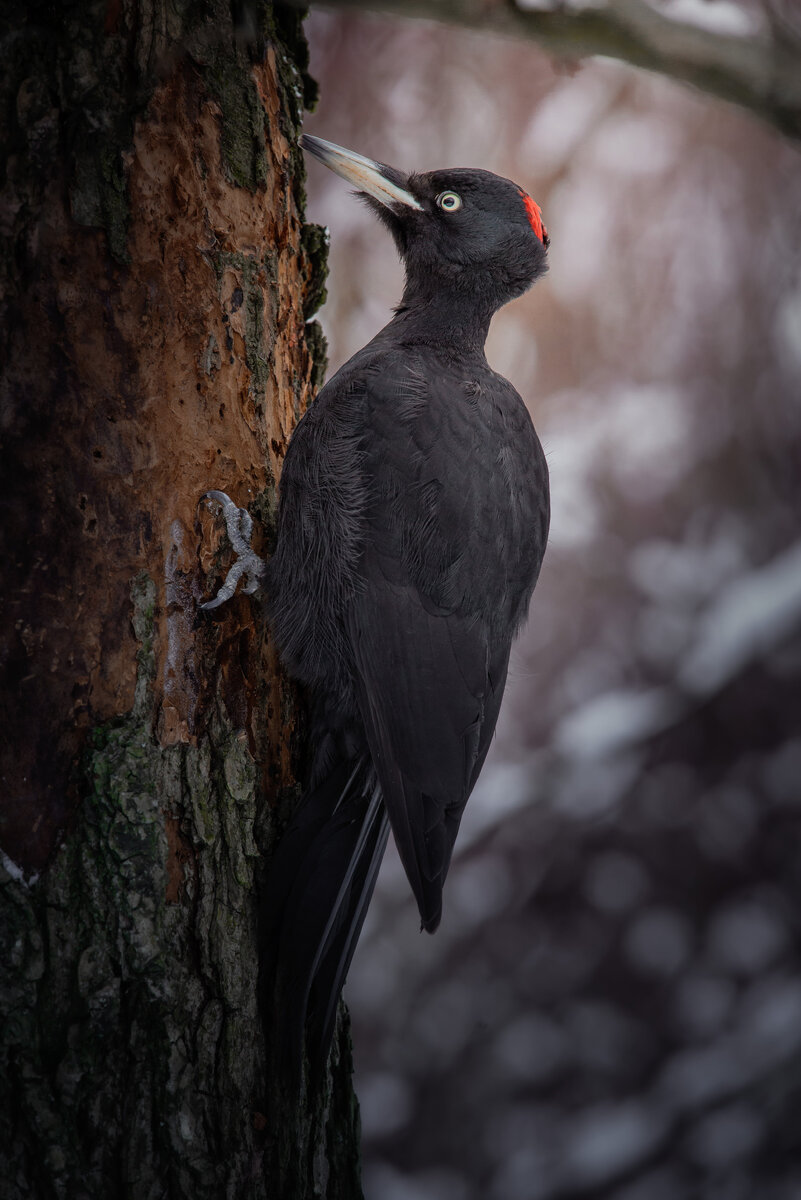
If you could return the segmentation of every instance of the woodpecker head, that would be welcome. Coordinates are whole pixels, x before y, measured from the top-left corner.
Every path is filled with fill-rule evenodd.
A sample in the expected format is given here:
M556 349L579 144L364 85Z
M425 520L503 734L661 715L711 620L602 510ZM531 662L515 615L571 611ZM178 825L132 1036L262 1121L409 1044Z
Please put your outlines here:
M302 135L301 145L328 167L355 186L392 233L407 272L407 290L429 292L434 289L474 295L495 309L527 290L547 269L548 236L538 206L519 185L484 170L459 168L409 175L310 135Z

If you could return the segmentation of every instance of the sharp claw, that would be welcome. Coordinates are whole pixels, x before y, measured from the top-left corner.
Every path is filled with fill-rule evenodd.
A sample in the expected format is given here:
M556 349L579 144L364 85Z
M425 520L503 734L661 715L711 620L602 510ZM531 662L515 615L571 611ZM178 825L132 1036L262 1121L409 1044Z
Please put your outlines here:
M230 599L234 594L240 579L244 577L245 584L242 590L247 594L253 594L259 587L267 565L253 550L250 544L252 532L252 519L246 509L237 507L226 493L216 490L212 490L204 494L203 499L212 499L221 505L229 539L237 557L230 569L222 585L212 600L203 603L199 606L202 610L209 611L219 607Z
M217 608L230 599L233 594L233 589L229 590L226 586L222 586L213 600L201 603L198 607L204 611L210 611Z

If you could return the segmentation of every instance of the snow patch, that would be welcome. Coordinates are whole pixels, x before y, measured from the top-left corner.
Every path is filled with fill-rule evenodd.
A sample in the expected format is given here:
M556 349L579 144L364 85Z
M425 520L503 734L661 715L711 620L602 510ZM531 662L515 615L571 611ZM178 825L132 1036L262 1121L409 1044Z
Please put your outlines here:
M610 691L589 701L563 718L556 730L555 745L566 757L583 758L600 758L609 756L643 740L668 726L677 717L677 705L675 699L666 689L655 688L648 690L624 690Z
M763 24L755 11L731 0L661 0L657 3L651 3L651 7L670 20L691 25L722 36L745 37L753 36L762 30Z
M530 160L532 173L551 174L570 161L582 140L593 130L618 86L608 73L589 68L555 86L542 101L522 137L520 145L521 162Z
M600 1186L645 1160L663 1140L666 1132L666 1123L662 1115L642 1102L629 1101L616 1105L605 1105L575 1114L571 1123L566 1153L570 1181L580 1187Z
M679 671L680 683L693 694L702 695L719 689L751 661L778 647L792 632L801 629L801 542L765 566L736 580L726 587L705 613L694 645L686 655Z

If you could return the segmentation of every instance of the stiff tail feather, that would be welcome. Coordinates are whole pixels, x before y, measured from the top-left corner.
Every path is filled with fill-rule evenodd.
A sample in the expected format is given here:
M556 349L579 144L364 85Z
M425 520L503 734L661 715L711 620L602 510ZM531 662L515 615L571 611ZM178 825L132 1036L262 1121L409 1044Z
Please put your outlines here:
M332 1039L339 997L361 930L387 843L389 824L379 785L366 757L338 765L324 781L306 794L279 844L270 869L264 902L264 952L262 958L261 997L278 1069L289 1091L297 1096L301 1089L304 1043L309 1063L308 1086L316 1088L324 1072Z

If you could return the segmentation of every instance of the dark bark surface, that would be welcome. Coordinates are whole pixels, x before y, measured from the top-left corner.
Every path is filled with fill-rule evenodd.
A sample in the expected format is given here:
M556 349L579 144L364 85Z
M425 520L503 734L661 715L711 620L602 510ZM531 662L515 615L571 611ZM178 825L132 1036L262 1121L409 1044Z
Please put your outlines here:
M350 1088L348 1034L343 1019L326 1094L315 1109L293 1117L270 1094L256 999L259 876L278 829L295 800L305 751L302 702L280 669L257 603L240 596L214 620L199 619L197 608L227 565L227 542L198 498L210 487L225 489L252 512L267 541L285 444L322 371L322 336L307 320L323 293L322 233L303 224L303 169L296 143L304 102L313 98L299 16L266 6L110 3L32 6L2 13L2 455L2 777L0 897L0 1172L7 1197L358 1196L358 1113Z

